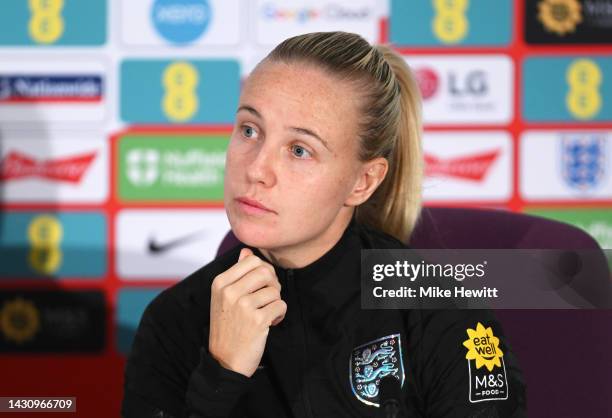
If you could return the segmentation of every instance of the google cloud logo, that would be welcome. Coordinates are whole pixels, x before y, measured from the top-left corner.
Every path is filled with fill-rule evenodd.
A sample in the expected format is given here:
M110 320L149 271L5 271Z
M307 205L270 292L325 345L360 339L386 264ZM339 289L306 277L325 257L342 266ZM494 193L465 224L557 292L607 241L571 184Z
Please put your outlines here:
M208 0L155 0L151 12L151 17L153 24L159 35L168 41L177 44L186 44L195 41L207 30L212 19L212 10Z

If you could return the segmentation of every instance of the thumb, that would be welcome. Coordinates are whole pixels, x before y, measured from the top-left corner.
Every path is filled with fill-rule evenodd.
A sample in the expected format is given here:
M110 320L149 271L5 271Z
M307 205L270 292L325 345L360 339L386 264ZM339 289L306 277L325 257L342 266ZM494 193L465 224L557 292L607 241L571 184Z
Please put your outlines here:
M253 253L250 249L245 247L246 248L242 248L240 252L238 261L240 261L248 256L253 254Z

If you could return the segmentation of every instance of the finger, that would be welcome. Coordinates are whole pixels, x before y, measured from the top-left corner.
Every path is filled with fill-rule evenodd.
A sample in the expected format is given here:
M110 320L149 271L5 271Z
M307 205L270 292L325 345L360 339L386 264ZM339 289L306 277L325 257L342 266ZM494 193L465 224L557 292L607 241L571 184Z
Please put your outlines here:
M280 293L281 286L279 281L273 268L269 265L264 264L255 268L242 277L241 279L235 282L230 285L232 293L241 296L250 293L252 293L260 289L268 286L277 289Z
M276 300L280 300L280 294L278 290L272 287L265 287L255 292L244 295L238 300L238 304L243 306L248 309L258 309L263 307Z
M256 268L264 263L260 258L253 254L245 256L235 264L217 277L219 279L217 284L219 288L222 288L232 284L239 279L252 270Z
M253 255L253 253L249 248L245 247L246 248L242 248L240 252L238 261L240 261L244 258L249 255Z
M269 318L269 323L271 326L276 325L281 322L284 318L286 313L287 307L286 303L282 299L278 299L259 309Z
M282 315L277 317L272 321L271 326L275 326L277 325L284 320L285 315Z

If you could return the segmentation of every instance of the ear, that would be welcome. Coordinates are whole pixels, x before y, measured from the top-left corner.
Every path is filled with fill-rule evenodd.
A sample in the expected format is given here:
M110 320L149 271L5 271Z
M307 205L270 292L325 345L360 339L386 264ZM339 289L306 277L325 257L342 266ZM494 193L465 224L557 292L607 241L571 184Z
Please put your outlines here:
M369 198L383 181L388 171L388 160L382 157L378 157L364 163L360 169L359 176L352 191L345 202L345 206L357 206L368 200Z

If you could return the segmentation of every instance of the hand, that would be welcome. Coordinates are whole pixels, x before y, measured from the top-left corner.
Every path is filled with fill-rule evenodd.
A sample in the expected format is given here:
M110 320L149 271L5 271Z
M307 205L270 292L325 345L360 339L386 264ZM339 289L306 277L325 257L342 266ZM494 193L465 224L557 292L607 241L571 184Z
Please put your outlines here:
M213 280L211 288L209 351L213 357L224 367L249 377L253 375L259 364L263 354L270 326L278 325L284 318L287 307L286 303L281 299L280 292L281 287L273 266L254 255L250 249L244 247L240 253L238 262Z

